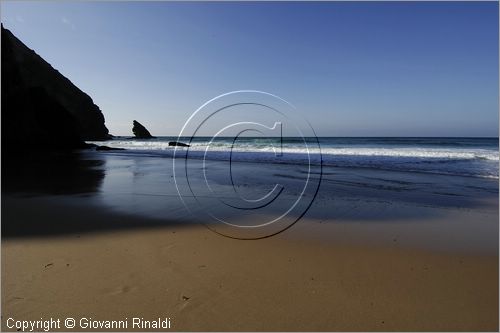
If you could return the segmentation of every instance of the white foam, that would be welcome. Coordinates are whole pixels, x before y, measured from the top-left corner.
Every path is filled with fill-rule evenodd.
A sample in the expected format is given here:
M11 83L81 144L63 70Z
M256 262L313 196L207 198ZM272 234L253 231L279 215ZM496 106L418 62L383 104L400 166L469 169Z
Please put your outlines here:
M206 158L210 160L226 160L256 162L301 164L317 164L321 162L325 165L353 167L364 167L385 169L444 173L498 178L498 168L499 154L498 150L480 148L402 147L335 147L329 146L321 148L321 155L315 145L310 146L309 154L304 147L293 144L284 144L282 150L280 145L271 146L270 141L261 140L257 142L246 142L235 145L231 151L231 141L221 141L212 143L207 151L207 142L193 142L190 148L181 148L188 152L190 158ZM129 153L145 153L172 157L176 148L168 145L168 141L162 140L124 140L116 139L105 143L107 146L127 149ZM275 151L281 151L282 156L276 156ZM92 142L98 144L103 144L98 142Z
M389 157L402 157L432 159L434 158L445 159L484 159L494 161L499 161L499 152L491 150L475 148L465 149L433 148L370 148L362 147L334 148L321 148L322 155L343 156ZM169 146L167 141L154 141L150 140L146 141L134 140L114 140L105 143L109 147L142 150L155 150L162 151L169 150L173 151L174 147ZM274 153L275 149L280 149L279 145L273 148L271 145L240 144L234 146L232 152L265 153ZM211 144L209 151L215 151L226 152L231 149L231 145L226 142L216 142ZM290 146L284 146L281 152L291 154L307 154L307 149ZM207 143L193 143L189 149L192 151L205 151L207 148ZM311 152L315 152L314 145L311 145ZM98 142L90 142L92 143L101 144Z

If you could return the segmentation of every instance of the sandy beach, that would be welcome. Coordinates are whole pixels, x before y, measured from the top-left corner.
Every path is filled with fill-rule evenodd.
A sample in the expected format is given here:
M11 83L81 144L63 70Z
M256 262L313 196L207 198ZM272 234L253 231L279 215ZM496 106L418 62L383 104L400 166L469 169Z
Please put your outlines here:
M84 157L86 168L77 168L84 179L97 179L95 188L87 181L77 180L65 163L68 177L54 172L54 177L60 180L51 186L24 187L17 183L17 192L6 182L2 199L2 331L17 330L7 327L6 319L31 320L58 318L92 319L97 322L116 320L128 321L127 330L145 330L132 326L132 317L153 321L169 317L173 331L498 331L498 208L494 181L468 179L483 187L482 196L465 192L459 201L447 200L454 196L432 195L422 190L383 191L375 200L369 191L374 181L364 184L368 192L361 196L353 179L369 172L329 169L342 184L324 180L317 199L305 217L287 231L268 239L243 241L220 236L199 224L179 222L188 216L178 198L165 194L167 210L131 212L125 198L127 179L121 172L134 173L130 167L137 164L161 167L154 158L133 158L110 154L90 155ZM420 176L450 188L455 186L441 175ZM151 181L145 177L133 187L140 188ZM150 196L136 194L134 201L148 200ZM112 188L120 190L113 192L105 183L115 177ZM489 186L493 189L491 194L483 190ZM468 180L457 179L458 184Z
M1 1L1 295L0 332L102 331L257 332L499 332L499 312L499 2L491 1L76 1Z

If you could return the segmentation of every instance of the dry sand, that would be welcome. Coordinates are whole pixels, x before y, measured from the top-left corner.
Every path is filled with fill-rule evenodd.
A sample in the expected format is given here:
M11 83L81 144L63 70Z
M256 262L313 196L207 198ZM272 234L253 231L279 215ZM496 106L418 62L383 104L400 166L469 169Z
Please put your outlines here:
M26 221L46 221L44 228L55 228L65 224L120 223L131 228L42 235L31 237L9 237L2 240L2 329L7 331L6 320L10 317L20 320L74 317L77 321L83 317L99 320L122 320L139 316L148 320L169 317L174 331L394 331L498 331L498 254L485 252L435 251L404 245L401 240L365 245L361 242L335 242L302 235L308 222L303 220L295 227L275 237L256 241L241 241L222 237L201 226L131 227L145 224L142 220L89 206L69 206L62 200L31 198L11 198L4 196L2 200L3 209L8 208L8 217ZM333 225L309 221L319 233L327 233ZM441 214L440 220L445 221L454 215Z

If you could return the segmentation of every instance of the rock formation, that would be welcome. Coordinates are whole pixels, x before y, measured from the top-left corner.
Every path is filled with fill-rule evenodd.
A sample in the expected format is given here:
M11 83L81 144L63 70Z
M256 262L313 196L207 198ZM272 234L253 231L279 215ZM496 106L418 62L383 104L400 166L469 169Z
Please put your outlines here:
M84 140L108 140L110 136L104 122L104 117L98 106L94 104L91 98L72 83L32 50L25 45L2 25L1 30L2 41L1 46L1 73L2 145L3 152L17 150L22 147L31 149L64 148L74 148L85 147Z
M102 145L100 146L96 146L96 151L105 151L122 150L126 150L123 148L110 147L108 146Z
M189 146L191 145L180 142L175 141L171 141L170 143L169 141L169 146L176 146L187 147L191 147Z
M136 120L133 120L133 126L132 131L135 136L135 138L143 139L147 139L154 138L146 128Z

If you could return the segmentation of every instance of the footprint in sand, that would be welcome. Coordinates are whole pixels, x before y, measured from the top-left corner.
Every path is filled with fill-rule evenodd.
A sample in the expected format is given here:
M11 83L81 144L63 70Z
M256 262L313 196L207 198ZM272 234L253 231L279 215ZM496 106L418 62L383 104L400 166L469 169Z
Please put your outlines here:
M179 295L180 302L177 304L177 308L181 311L182 311L189 305L190 308L193 308L193 304L190 302L191 296L189 296L181 294L182 295Z
M162 254L166 254L170 252L171 249L175 247L175 244L171 244L167 245L161 248L161 252Z
M7 303L11 304L15 304L26 301L24 297L20 297L14 296L7 300Z
M117 288L108 293L110 295L114 295L125 294L133 291L137 288L130 286L126 285Z

